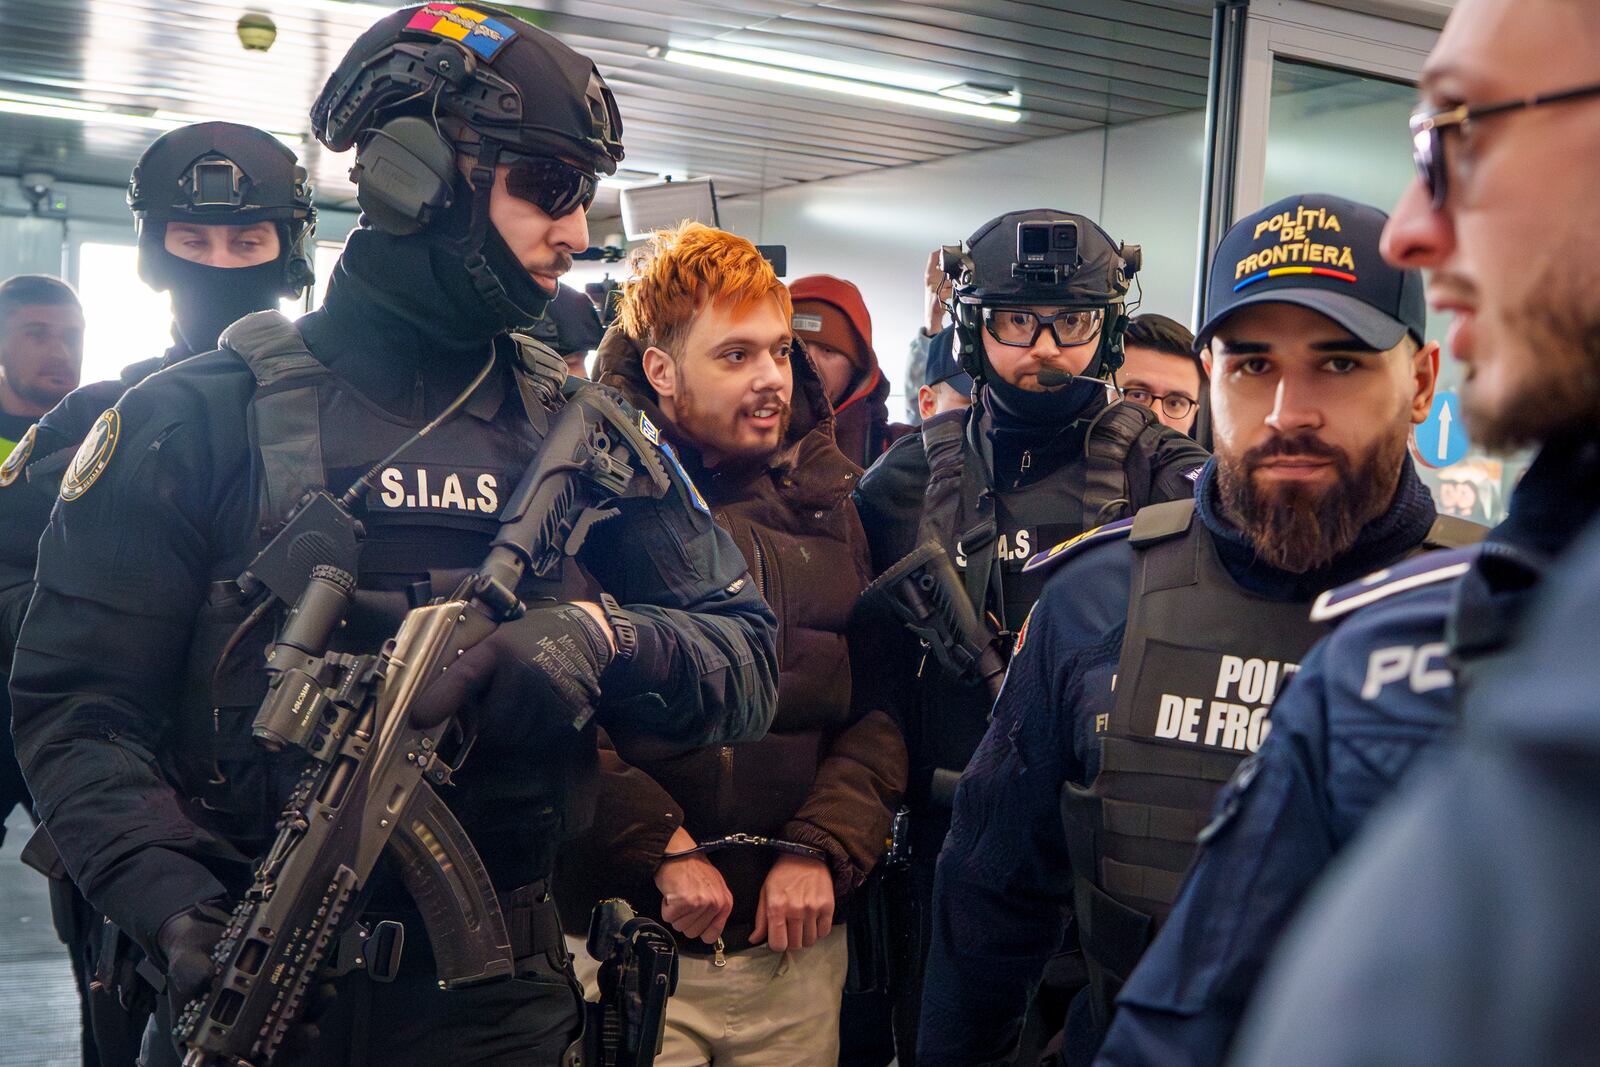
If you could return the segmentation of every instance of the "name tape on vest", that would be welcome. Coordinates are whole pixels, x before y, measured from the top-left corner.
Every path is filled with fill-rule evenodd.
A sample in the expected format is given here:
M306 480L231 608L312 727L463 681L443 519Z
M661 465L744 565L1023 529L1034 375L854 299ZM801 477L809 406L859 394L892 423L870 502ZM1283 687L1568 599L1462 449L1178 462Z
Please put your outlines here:
M471 514L496 518L503 502L502 495L507 484L503 473L483 468L424 464L395 463L384 468L377 477L376 492L368 496L368 512Z
M1300 666L1296 663L1179 647L1152 640L1147 645L1132 716L1133 735L1186 747L1198 747L1233 753L1255 753L1270 732L1270 707L1280 689Z

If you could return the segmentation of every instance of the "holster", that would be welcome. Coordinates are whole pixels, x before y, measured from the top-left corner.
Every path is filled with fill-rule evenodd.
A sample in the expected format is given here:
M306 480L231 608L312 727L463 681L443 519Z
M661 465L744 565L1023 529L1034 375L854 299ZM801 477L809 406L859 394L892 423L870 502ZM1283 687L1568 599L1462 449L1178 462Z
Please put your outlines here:
M570 958L560 920L546 879L498 895L506 922L518 977L548 977L552 975L568 975L570 968Z

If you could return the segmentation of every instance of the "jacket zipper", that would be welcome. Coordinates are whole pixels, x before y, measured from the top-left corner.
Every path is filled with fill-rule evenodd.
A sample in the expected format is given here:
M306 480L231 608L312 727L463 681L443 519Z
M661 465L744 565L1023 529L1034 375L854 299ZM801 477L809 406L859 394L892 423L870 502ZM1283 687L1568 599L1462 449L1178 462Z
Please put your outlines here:
M758 536L752 531L752 542L754 549L758 590L764 601L767 599L767 579L765 554Z

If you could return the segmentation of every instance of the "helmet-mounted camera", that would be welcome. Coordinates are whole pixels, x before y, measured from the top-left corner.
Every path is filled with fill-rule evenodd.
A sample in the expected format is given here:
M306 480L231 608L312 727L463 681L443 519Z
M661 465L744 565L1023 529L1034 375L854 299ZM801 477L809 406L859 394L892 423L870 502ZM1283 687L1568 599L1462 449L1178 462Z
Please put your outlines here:
M1064 276L1076 270L1082 261L1078 251L1078 225L1073 220L1050 220L1046 221L1025 221L1018 224L1016 234L1017 245L1016 260L1011 269L1012 276L1043 284L1060 284Z

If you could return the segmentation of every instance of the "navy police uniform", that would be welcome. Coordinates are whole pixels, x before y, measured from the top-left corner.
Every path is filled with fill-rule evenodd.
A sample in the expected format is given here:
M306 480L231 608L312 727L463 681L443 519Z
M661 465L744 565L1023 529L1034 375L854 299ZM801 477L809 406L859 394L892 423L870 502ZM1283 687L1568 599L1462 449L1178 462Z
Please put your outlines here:
M951 831L939 861L919 1063L971 1065L1006 1062L1043 966L1062 944L1067 906L1074 906L1086 956L1110 969L1118 952L1136 957L1149 931L1112 925L1138 913L1158 915L1175 893L1192 840L1217 789L1241 759L1257 750L1268 733L1267 706L1317 635L1315 628L1298 622L1317 593L1409 555L1425 542L1438 519L1431 499L1407 460L1394 503L1345 554L1324 569L1297 576L1259 562L1251 544L1217 513L1214 465L1202 474L1190 522L1168 523L1164 536L1150 538L1140 529L1171 504L1099 530L1039 558L1039 568L1054 570L1023 632L987 734L960 781ZM1099 1042L1104 1024L1092 1002L1102 990L1093 986L1074 1005L1066 1036L1067 1062L1085 1062ZM1068 842L1083 799L1105 811L1104 834ZM1163 761L1159 787L1179 793L1160 808L1142 782L1139 759ZM1190 623L1169 608L1183 605L1214 606L1218 617Z
M351 236L322 309L299 321L298 334L271 329L265 345L249 318L224 337L224 350L192 358L141 383L100 419L73 461L40 549L37 590L19 641L13 677L18 752L44 821L87 899L149 952L166 918L192 905L239 894L296 774L296 760L272 757L250 741L249 725L266 686L259 662L269 626L231 647L230 635L249 611L236 579L308 484L340 491L445 406L494 352L495 369L453 418L382 468L358 515L368 530L357 575L361 592L345 640L372 651L407 608L443 594L486 554L499 509L537 448L542 420L523 355L468 303L443 287L405 289L399 280L432 276L429 245L362 229ZM620 516L599 525L554 583L522 589L526 600L612 593L636 630L636 648L605 671L600 719L690 746L760 735L774 709L774 624L734 547L681 478L668 494L622 499ZM577 733L562 714L528 708L525 716L488 722L447 800L478 845L494 885L507 893L545 880L558 840L583 824L582 789L593 761L592 727ZM559 1059L576 1015L570 1000L551 1019L544 994L519 982L456 994L436 994L425 938L415 929L397 982L377 987L356 971L343 1023L332 1027L327 1062L436 1062L448 1053L521 1063L534 1049ZM380 887L373 907L416 918ZM384 1025L363 1026L368 1009Z
M1309 1067L1442 1067L1447 1064L1573 1065L1593 1062L1600 1035L1592 994L1600 985L1600 915L1588 890L1600 875L1600 842L1593 830L1600 813L1600 743L1593 706L1600 679L1594 648L1600 580L1600 446L1547 444L1513 496L1512 513L1466 578L1450 641L1476 645L1459 686L1461 737L1421 765L1341 860L1341 868L1314 892L1265 973L1231 1063ZM1519 548L1552 561L1536 585L1492 552L1508 533ZM1468 614L1469 586L1498 600Z
M1222 1064L1258 978L1286 924L1321 871L1360 832L1370 810L1391 792L1421 754L1443 740L1457 725L1456 671L1474 672L1478 661L1501 646L1545 567L1593 510L1573 488L1594 475L1556 446L1537 460L1513 495L1510 516L1480 547L1426 554L1320 597L1313 614L1339 622L1333 634L1315 648L1272 711L1273 734L1225 788L1173 913L1117 1000L1117 1016L1096 1063L1121 1067L1137 1064ZM1569 505L1556 509L1541 501L1556 499Z

